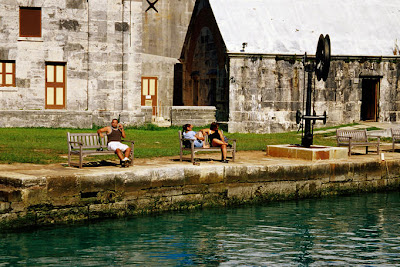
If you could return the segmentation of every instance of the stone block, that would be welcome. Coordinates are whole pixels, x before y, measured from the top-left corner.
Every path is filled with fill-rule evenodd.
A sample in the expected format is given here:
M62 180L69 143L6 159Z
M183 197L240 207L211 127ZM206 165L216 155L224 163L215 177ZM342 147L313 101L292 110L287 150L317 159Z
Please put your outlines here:
M253 195L255 190L254 185L255 184L243 183L230 183L228 186L228 190L227 195L228 199L235 199L240 201L244 201L252 198Z
M35 224L40 225L61 224L77 222L89 219L88 214L88 207L71 207L69 208L60 209L44 210L35 210Z
M162 169L158 169L152 173L151 178L151 187L158 187L179 186L183 186L185 182L184 171L180 168L164 168Z
M188 194L205 194L209 192L208 187L208 185L200 184L198 185L187 185L183 187L181 192L185 195Z
M128 173L124 176L117 176L115 180L116 182L116 191L121 190L125 192L126 193L134 192L138 190L149 188L151 187L151 180L152 174L151 170L136 170L138 171Z
M22 193L20 189L1 189L0 192L0 201L5 202L18 202L22 201Z
M203 198L204 198L202 194L187 194L183 195L179 195L173 196L171 198L171 202L172 204L181 203L196 205L196 204L200 204L203 202Z
M161 187L159 188L154 188L146 190L146 192L144 195L145 197L150 198L170 197L173 196L182 195L183 191L182 188L168 187Z
M80 192L98 192L110 190L115 191L115 174L113 173L102 173L101 176L96 177L92 175L85 176L81 176L77 179L78 187L80 190Z
M80 192L80 187L78 183L78 180L76 176L68 176L66 177L51 177L47 178L47 194L49 198L55 199L60 198L65 196L69 197L78 196Z
M22 201L27 209L27 207L29 207L39 205L44 205L50 203L49 199L47 195L47 191L46 188L37 187L33 187L31 188L22 190Z
M11 206L9 202L0 202L0 213L3 213L9 211L11 208Z

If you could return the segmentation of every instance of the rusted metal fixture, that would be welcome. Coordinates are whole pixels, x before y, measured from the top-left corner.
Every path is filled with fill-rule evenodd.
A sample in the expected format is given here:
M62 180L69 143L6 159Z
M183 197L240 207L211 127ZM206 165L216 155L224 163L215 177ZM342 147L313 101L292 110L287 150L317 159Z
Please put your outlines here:
M326 82L329 72L331 57L331 51L330 38L328 34L324 36L321 34L318 41L316 54L316 58L315 62L307 63L307 54L305 53L303 60L304 69L308 74L306 95L305 116L298 110L296 113L296 122L297 124L301 123L302 133L302 141L301 146L308 148L313 144L313 129L312 125L315 124L316 120L322 120L325 125L327 117L326 110L323 115L316 115L315 110L311 114L312 100L312 83L313 73L315 73L319 82L321 79ZM303 99L303 107L304 105L304 97ZM304 122L304 128L303 125L303 120Z

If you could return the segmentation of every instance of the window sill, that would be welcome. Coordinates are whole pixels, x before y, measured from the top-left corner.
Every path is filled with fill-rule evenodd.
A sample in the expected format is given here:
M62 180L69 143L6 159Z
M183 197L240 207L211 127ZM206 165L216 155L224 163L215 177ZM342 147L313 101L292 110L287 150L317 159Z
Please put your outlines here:
M21 41L37 42L43 42L43 37L18 37L18 39L16 40Z
M16 87L0 87L0 92L16 92L18 91Z

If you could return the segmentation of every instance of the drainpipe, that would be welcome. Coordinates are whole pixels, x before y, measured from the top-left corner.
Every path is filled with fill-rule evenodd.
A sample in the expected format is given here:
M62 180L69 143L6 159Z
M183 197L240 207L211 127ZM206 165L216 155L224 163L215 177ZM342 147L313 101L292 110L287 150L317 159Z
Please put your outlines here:
M89 52L90 40L89 42L90 34L90 24L89 7L89 0L87 0L87 110L89 110Z
M121 61L122 65L121 70L121 79L122 79L121 83L122 87L121 98L121 110L124 110L124 31L123 27L124 19L124 0L121 0L122 6L121 8L122 12L121 30L122 38L122 54Z

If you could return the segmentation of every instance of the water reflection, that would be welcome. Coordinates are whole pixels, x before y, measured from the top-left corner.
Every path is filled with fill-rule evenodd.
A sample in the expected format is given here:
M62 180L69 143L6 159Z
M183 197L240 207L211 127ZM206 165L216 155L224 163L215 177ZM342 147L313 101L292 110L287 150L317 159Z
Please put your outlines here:
M97 266L110 265L116 266L129 265L168 265L179 266L186 265L223 266L230 265L265 266L272 265L309 266L332 265L400 265L400 192L345 197L272 203L265 206L187 212L100 222L86 225L63 227L56 227L16 233L0 233L0 266L15 265Z

